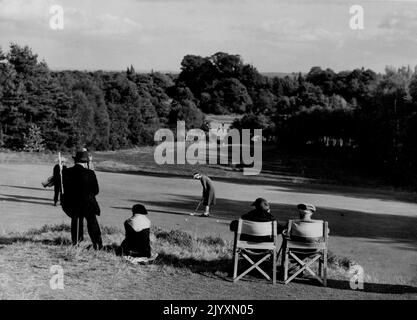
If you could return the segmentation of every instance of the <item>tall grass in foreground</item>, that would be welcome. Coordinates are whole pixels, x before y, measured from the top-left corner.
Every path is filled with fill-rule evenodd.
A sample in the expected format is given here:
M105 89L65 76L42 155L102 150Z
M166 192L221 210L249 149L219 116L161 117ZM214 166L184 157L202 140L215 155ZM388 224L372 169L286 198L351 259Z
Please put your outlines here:
M152 251L160 254L154 264L163 268L172 268L182 272L188 272L207 273L224 277L229 276L232 269L232 251L233 243L218 237L207 236L201 237L178 229L168 230L153 227L151 231L151 237ZM124 264L128 263L116 256L117 249L124 237L123 231L114 227L102 226L102 232L104 247L104 251L92 251L88 234L84 234L85 241L78 247L71 246L70 226L65 224L58 225L46 225L38 229L32 229L23 233L10 233L0 236L0 244L23 244L53 246L56 257L65 261L72 262L86 261L90 259L115 260L115 263ZM330 252L328 260L329 268L329 278L344 279L355 262L351 259L338 256Z
M222 290L231 290L226 283L231 280L232 264L232 243L221 238L209 236L204 237L177 229L165 230L154 227L151 231L152 250L160 255L152 265L134 265L115 254L124 237L124 231L113 227L102 227L104 250L96 251L92 249L88 235L84 235L86 240L78 246L71 246L70 226L65 224L60 225L50 225L20 233L14 232L0 235L0 299L122 299L158 297L154 294L164 290L164 284L156 284L151 279L162 279L176 282L184 289L188 278L193 278L199 275L205 275L205 279L211 278L220 280L212 285L222 287ZM355 262L348 258L329 253L328 279L350 281L351 269ZM51 265L60 265L65 271L65 290L51 290L49 286L51 275L50 269ZM255 271L249 275L251 283L268 283ZM168 296L177 299L187 295L172 292Z

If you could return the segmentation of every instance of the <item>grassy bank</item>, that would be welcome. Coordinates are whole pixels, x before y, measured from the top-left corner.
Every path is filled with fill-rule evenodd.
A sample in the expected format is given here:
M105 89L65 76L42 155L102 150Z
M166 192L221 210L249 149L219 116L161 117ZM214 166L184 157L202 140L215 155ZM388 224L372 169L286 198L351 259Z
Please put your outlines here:
M102 227L105 251L93 251L87 241L78 247L70 246L69 225L46 226L23 233L8 233L0 236L0 299L112 299L147 298L158 294L157 290L164 290L163 282L159 288L150 285L154 279L176 278L176 284L185 291L164 293L174 300L188 298L186 280L198 276L202 276L216 280L221 285L228 285L231 280L230 273L232 261L232 243L213 237L202 237L178 230L164 230L154 227L151 238L153 251L160 254L153 265L132 265L115 254L115 250L124 237L122 231L112 227ZM349 269L354 263L348 259L331 255L329 259L329 277L333 279L346 280L349 274ZM63 266L65 290L53 290L48 286L52 275L50 268L54 265ZM255 274L249 278L252 285L263 285L267 282Z

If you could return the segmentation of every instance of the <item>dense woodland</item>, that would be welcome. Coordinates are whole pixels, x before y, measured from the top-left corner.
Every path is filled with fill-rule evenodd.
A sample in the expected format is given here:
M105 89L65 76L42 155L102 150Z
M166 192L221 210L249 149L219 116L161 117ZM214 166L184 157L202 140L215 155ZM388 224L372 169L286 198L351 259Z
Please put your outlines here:
M383 75L365 68L339 72L314 66L307 74L294 74L283 77L267 77L258 72L254 66L244 63L240 56L220 52L208 57L186 55L181 62L181 72L177 75L164 74L156 72L145 74L136 73L132 65L122 72L51 71L44 61L39 61L37 56L30 48L12 44L8 51L0 50L0 148L35 151L46 149L54 151L74 149L80 146L86 146L93 150L119 149L152 144L155 130L164 127L175 127L177 120L184 120L188 128L207 128L204 114L235 114L242 115L232 125L237 128L263 128L265 141L296 151L326 155L336 153L381 170L401 179L415 176L417 165L417 72L405 66L399 69L387 68Z

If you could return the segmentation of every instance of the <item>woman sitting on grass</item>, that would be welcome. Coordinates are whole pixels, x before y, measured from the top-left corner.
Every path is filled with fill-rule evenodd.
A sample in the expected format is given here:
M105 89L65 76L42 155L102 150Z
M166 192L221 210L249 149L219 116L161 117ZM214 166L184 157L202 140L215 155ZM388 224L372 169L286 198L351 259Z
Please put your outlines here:
M154 258L151 253L150 238L150 230L151 222L146 216L148 213L145 207L141 204L137 204L132 207L132 211L133 215L128 219L124 222L125 232L125 238L122 243L120 248L122 255L126 255L135 258Z

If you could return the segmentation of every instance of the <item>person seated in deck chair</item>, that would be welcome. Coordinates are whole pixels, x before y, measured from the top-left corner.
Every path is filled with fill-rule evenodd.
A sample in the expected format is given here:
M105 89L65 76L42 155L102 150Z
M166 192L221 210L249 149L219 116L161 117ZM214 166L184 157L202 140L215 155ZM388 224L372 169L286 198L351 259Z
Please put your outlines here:
M271 221L276 220L270 212L270 205L266 199L262 198L258 198L250 205L256 208L247 213L241 216L241 219L244 220L258 222L267 222ZM241 240L247 241L258 242L269 241L273 239L269 236L262 237L246 235L242 234ZM238 220L233 220L230 225L230 231L236 232L238 227ZM277 233L280 234L284 228L281 225L277 224Z
M312 215L315 213L316 209L314 205L308 204L298 204L297 208L299 216L299 219L293 220L290 237L294 241L298 241L308 243L314 243L319 242L323 240L323 220L316 220L312 219Z
M135 258L151 258L150 233L151 222L146 216L148 213L146 209L143 205L139 204L135 204L132 208L133 215L128 219L124 222L125 232L125 238L122 243L120 248L122 255L126 255Z
M312 215L316 212L316 206L309 204L298 204L297 207L299 218L294 220L293 221L289 237L293 241L297 241L305 243L315 243L323 241L323 220L316 220L312 219ZM307 254L316 252L318 250L313 248L311 249L298 249L299 253L303 252ZM288 231L289 230L285 230L282 234L287 235Z
M315 205L302 203L297 205L299 219L291 219L292 223L291 227L290 234L288 234L288 223L283 232L283 236L290 239L292 241L300 242L306 244L312 244L324 241L323 228L323 220L316 220L312 219L312 215L317 211ZM297 256L302 259L312 254L316 253L319 250L315 248L299 248L297 251ZM298 268L298 264L294 258L289 257L290 270L295 270ZM305 276L306 272L304 270L300 275L301 277Z

